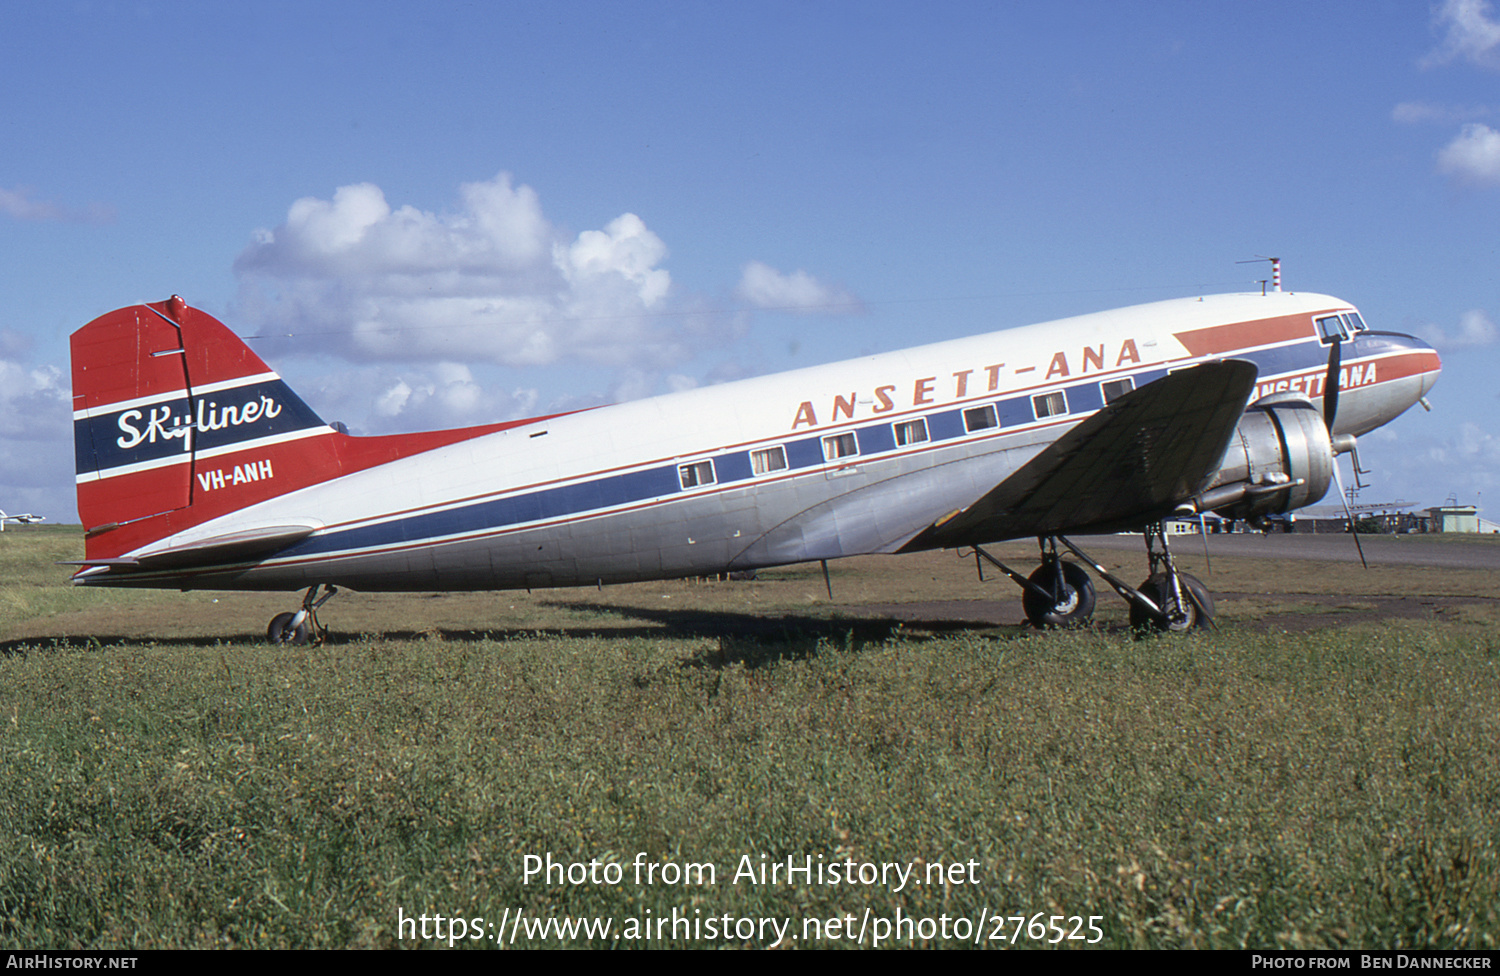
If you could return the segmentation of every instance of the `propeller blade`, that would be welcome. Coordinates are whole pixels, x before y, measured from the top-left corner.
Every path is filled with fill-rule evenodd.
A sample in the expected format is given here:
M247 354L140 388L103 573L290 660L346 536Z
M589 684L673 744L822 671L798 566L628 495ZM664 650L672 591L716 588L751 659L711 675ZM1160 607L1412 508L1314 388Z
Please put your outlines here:
M1323 400L1325 425L1332 435L1337 409L1339 390L1339 376L1341 361L1341 337L1335 334L1331 343L1329 361L1323 389Z
M1348 497L1344 490L1338 462L1336 457L1333 464L1333 475L1343 505L1362 565L1367 570L1368 564L1363 553L1362 546L1358 538L1357 527L1349 503Z
M1207 539L1206 520L1204 513L1200 512L1198 516L1200 535L1203 545L1205 558L1206 574L1212 576L1211 563Z

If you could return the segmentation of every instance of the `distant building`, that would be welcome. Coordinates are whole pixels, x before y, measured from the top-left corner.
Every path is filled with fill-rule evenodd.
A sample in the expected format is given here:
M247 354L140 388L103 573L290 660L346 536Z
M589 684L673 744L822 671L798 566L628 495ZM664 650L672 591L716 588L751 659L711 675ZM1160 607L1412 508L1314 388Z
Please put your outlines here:
M1475 505L1446 504L1416 512L1404 510L1404 502L1393 505L1366 506L1356 509L1355 519L1362 534L1475 533L1500 534L1500 523L1479 517ZM1347 534L1350 530L1348 516L1327 505L1281 516L1268 518L1263 528L1256 529L1243 520L1233 520L1210 514L1204 517L1202 528L1211 534L1257 531L1268 533ZM1166 520L1165 529L1169 535L1200 533L1200 523L1196 517Z
M1432 525L1432 531L1441 532L1479 532L1477 510L1475 506L1443 505L1427 509Z
M1478 516L1476 507L1472 505L1445 504L1427 509L1430 531L1438 532L1483 533L1500 533L1500 524Z
M1429 516L1406 510L1406 503L1391 503L1374 506L1357 506L1353 516L1361 534L1406 534L1436 531ZM1300 533L1341 534L1350 532L1349 517L1342 510L1328 506L1307 509L1296 521L1294 531Z

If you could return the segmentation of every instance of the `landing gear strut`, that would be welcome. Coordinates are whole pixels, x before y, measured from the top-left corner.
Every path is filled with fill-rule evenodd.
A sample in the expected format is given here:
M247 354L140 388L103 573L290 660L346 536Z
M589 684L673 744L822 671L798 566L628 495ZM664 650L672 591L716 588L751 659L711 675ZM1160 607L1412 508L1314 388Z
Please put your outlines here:
M1153 629L1170 632L1183 632L1210 624L1214 610L1212 598L1201 581L1189 574L1177 571L1172 561L1163 524L1158 522L1148 526L1145 531L1150 576L1139 588L1139 592L1155 604L1155 612L1143 602L1131 600L1131 627L1138 631Z
M1096 603L1095 588L1086 571L1075 563L1062 561L1057 550L1057 538L1039 537L1041 565L1028 577L1024 577L1004 564L979 546L974 547L976 561L982 557L1021 587L1023 608L1029 621L1037 628L1086 626L1090 620Z
M320 583L309 588L302 601L302 607L299 611L278 614L270 623L267 633L268 640L276 645L288 644L299 645L311 642L321 643L327 636L327 629L320 625L316 617L316 610L334 596L338 590L334 586ZM319 598L318 591L325 586L327 591Z
M1130 610L1131 627L1137 631L1183 632L1208 625L1211 621L1213 610L1212 598L1202 582L1189 574L1179 573L1177 577L1177 588L1173 587L1171 578L1165 574L1150 576L1138 590L1160 609L1154 614L1141 603L1132 603Z
M1182 632L1211 624L1214 608L1212 598L1205 586L1194 576L1178 571L1173 564L1163 523L1156 522L1144 530L1150 576L1139 588L1131 587L1062 536L1039 537L1042 565L1028 577L1023 577L975 545L976 561L981 556L1023 588L1022 604L1028 619L1036 627L1079 626L1088 623L1095 605L1095 589L1087 573L1076 563L1062 561L1057 548L1059 542L1102 578L1130 605L1131 627L1138 631Z
M1028 620L1037 628L1084 626L1090 621L1096 602L1095 589L1086 571L1075 563L1065 562L1059 557L1055 539L1040 538L1041 564L1028 578L1029 586L1023 591L1022 604Z

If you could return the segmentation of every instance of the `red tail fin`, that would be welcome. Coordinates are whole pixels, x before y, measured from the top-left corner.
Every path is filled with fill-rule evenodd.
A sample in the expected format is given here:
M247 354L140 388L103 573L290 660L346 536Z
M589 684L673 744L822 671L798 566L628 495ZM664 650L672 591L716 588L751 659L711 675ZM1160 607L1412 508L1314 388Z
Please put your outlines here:
M169 301L120 309L94 320L71 336L77 490L80 517L91 536L144 520L156 522L148 536L154 538L338 473L338 464L330 440L334 433L243 342L218 321L174 296ZM118 543L139 540L139 532L125 532L107 548L122 552Z
M348 437L325 424L266 364L223 324L174 295L169 301L124 308L97 318L71 335L78 510L87 533L86 558L109 559L258 502L378 464L528 421L428 433L362 438Z

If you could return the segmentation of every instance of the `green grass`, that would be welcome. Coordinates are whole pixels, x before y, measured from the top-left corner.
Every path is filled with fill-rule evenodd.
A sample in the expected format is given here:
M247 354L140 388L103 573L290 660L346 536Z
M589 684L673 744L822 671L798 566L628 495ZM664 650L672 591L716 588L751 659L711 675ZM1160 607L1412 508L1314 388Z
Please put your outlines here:
M124 591L72 588L66 582L74 567L59 565L62 561L82 559L82 532L79 526L33 525L8 527L0 535L0 636L5 636L12 625L29 620L52 617L64 613L131 605L139 602Z
M1117 631L1039 634L1008 627L939 633L836 618L817 572L782 583L647 586L572 593L394 600L407 636L342 637L322 647L283 649L179 634L226 621L199 618L213 596L134 595L157 615L157 633L111 638L25 636L65 619L118 635L121 608L72 606L47 619L9 620L0 675L0 942L25 947L325 947L398 945L397 916L607 916L616 922L672 914L803 920L839 916L1099 915L1104 947L1493 947L1500 936L1499 640L1487 613L1430 624L1399 621L1290 636L1228 626L1182 639L1135 640ZM978 884L890 887L732 883L736 864L743 858L978 863ZM556 861L620 863L621 885L522 883L523 857L550 853ZM898 562L876 562L835 577L836 593L922 593L930 583ZM655 864L714 863L714 885L635 884L630 867L640 853ZM889 944L955 944L912 934ZM31 606L67 606L66 596L44 596ZM672 937L652 945L726 944Z

